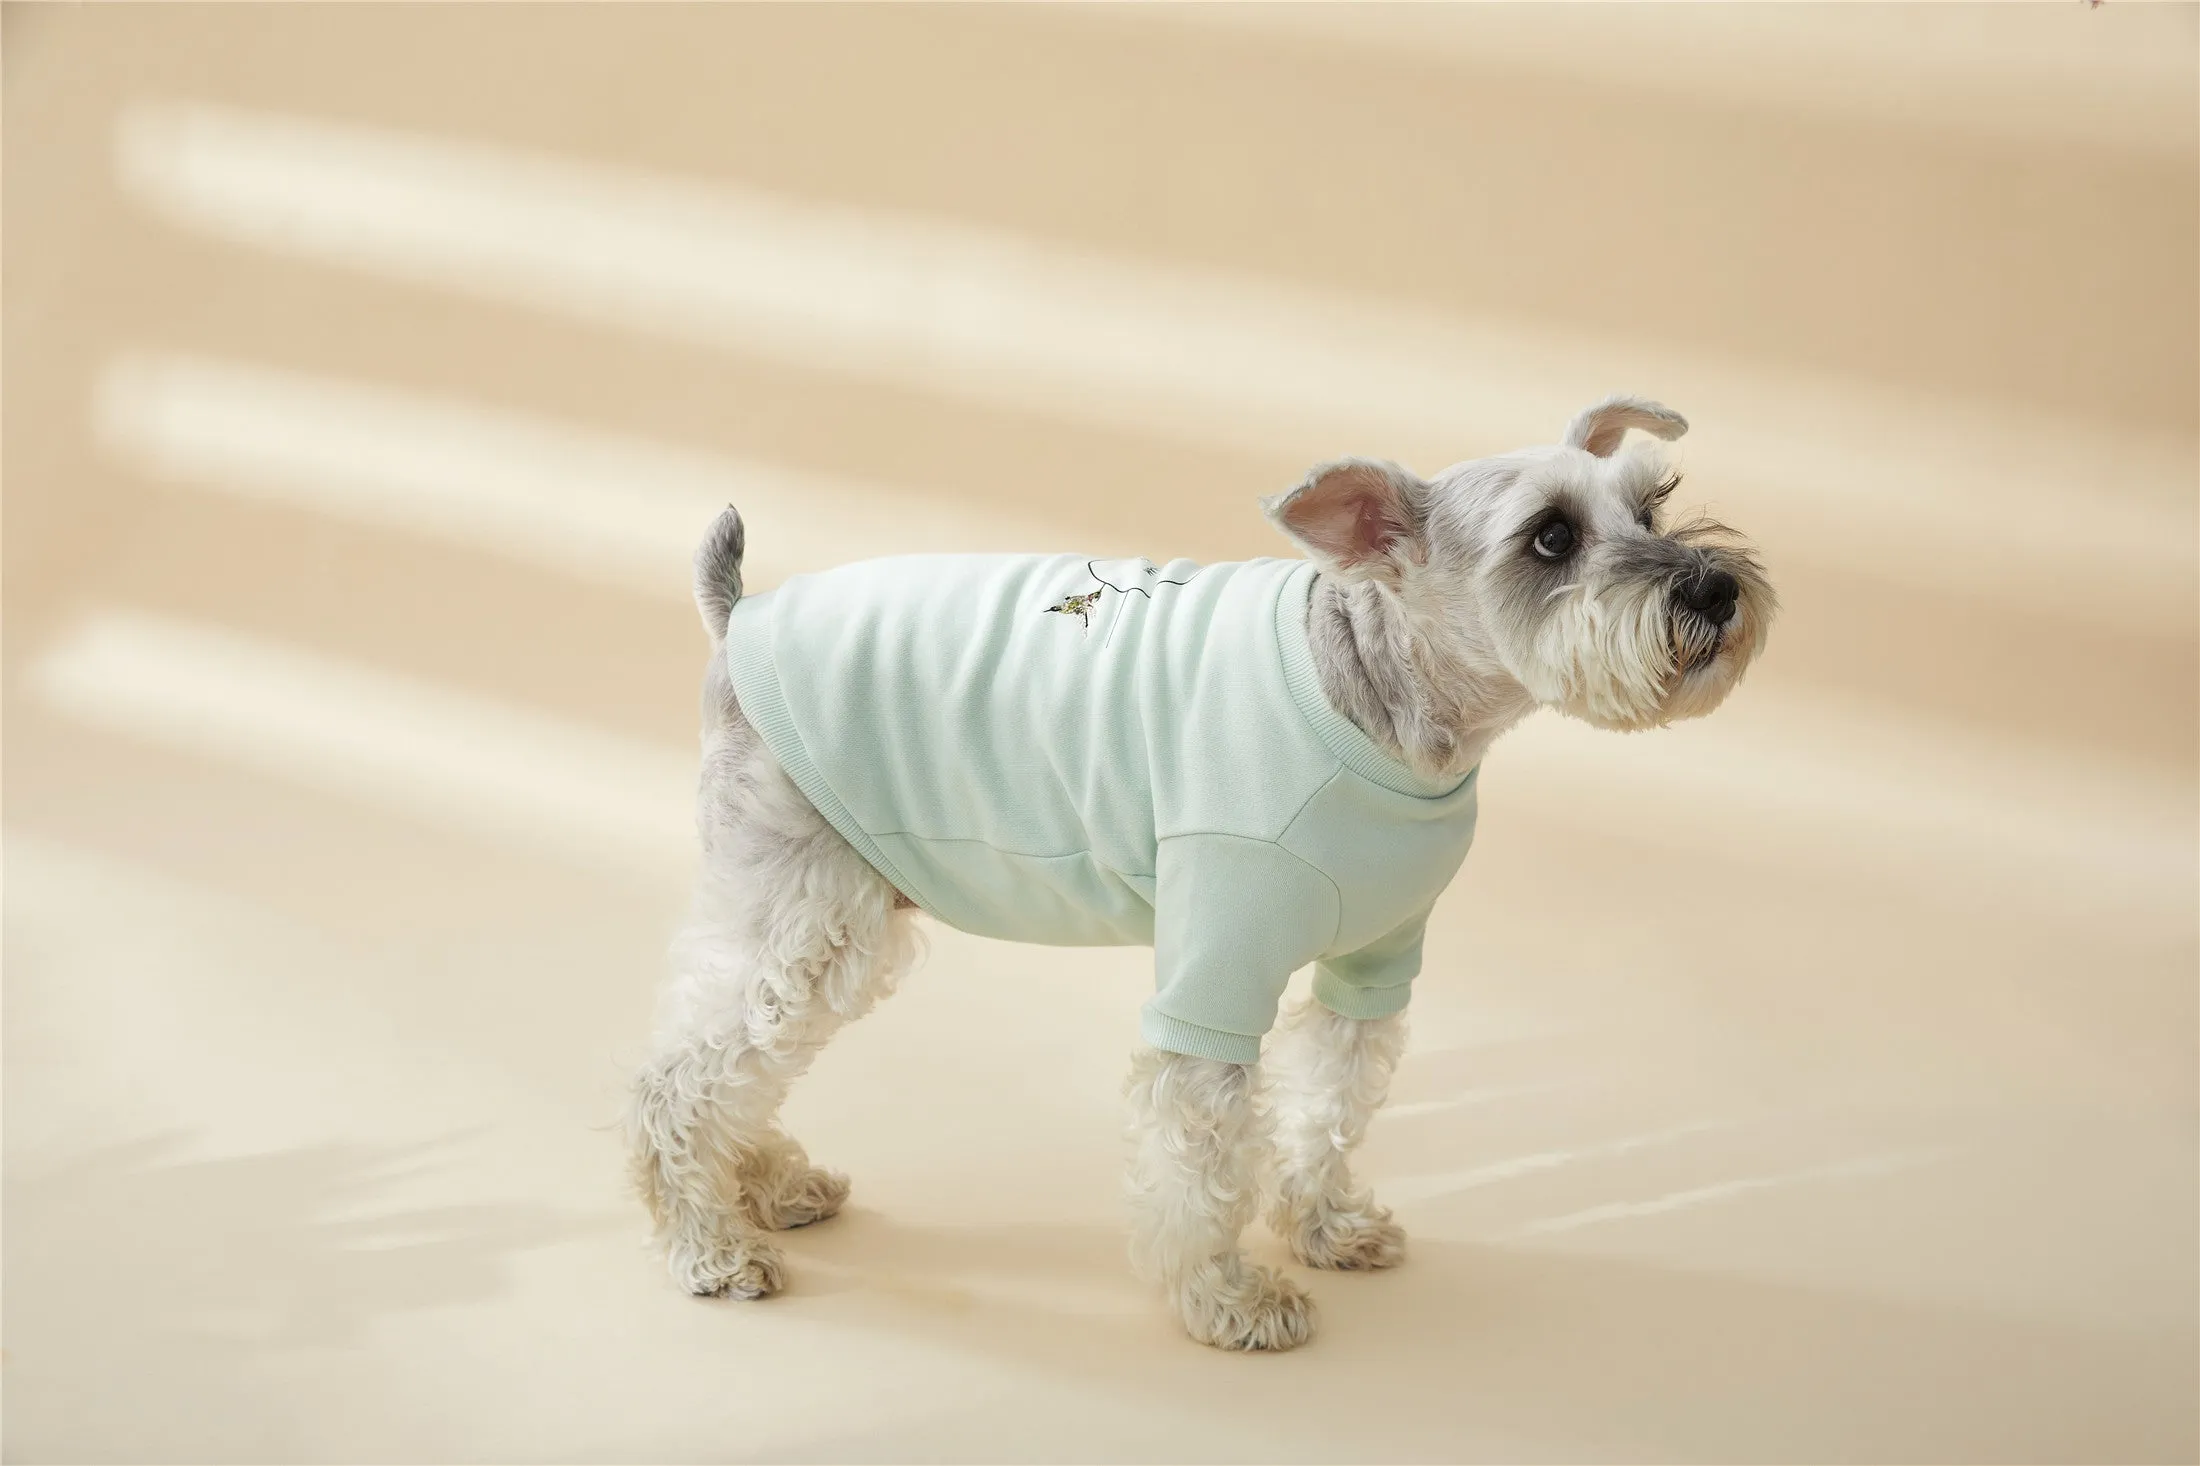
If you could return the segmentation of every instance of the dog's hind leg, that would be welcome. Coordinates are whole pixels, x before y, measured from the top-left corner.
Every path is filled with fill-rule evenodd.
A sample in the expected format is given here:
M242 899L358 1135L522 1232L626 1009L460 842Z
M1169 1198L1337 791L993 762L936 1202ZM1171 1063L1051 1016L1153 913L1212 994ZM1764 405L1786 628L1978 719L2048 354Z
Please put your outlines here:
M1389 1214L1349 1173L1347 1161L1383 1102L1406 1039L1404 1015L1364 1020L1340 1016L1310 998L1284 1013L1263 1062L1273 1114L1273 1170L1268 1199L1268 1221L1300 1261L1312 1267L1353 1270L1387 1268L1404 1261L1405 1235Z
M762 1297L781 1287L780 1259L766 1234L830 1217L846 1198L846 1178L815 1166L777 1119L787 1091L832 1034L886 993L915 956L916 934L898 894L807 803L746 722L716 670L706 690L706 750L700 816L705 856L693 920L678 942L673 979L664 997L655 1051L635 1083L629 1126L633 1176L652 1213L673 1279L691 1293Z

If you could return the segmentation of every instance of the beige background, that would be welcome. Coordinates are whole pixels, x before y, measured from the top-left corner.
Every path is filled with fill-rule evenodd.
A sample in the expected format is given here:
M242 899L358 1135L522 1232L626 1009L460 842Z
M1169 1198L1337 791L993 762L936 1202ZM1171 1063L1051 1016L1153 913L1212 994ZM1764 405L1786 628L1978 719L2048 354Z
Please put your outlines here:
M912 1459L2190 1460L2195 1456L2196 10L2112 2L2007 8L1089 9L10 6L6 12L6 1454L9 1460ZM1685 493L1760 537L1787 606L1763 663L1718 718L1634 739L1537 719L1490 755L1479 846L1432 929L1412 1052L1363 1160L1416 1239L1397 1275L1314 1279L1326 1329L1297 1356L1229 1359L1183 1341L1122 1266L1116 1095L1146 979L1143 953L1012 949L944 933L905 992L828 1051L790 1111L815 1154L855 1174L852 1211L790 1241L792 1288L760 1306L675 1297L622 1190L614 1123L684 888L699 633L685 595L685 554L717 502L748 509L756 579L904 547L1039 547L1211 558L1281 552L1252 502L1339 451L1389 454L1420 468L1549 438L1580 403L1617 387L1658 395L1693 418Z

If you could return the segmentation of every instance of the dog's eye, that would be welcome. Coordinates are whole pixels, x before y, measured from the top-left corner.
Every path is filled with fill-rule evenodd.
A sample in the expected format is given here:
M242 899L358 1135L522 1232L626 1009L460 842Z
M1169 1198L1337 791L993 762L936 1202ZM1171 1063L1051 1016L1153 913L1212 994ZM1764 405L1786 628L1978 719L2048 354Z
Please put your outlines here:
M1646 504L1641 510L1638 516L1638 521L1643 529L1647 531L1654 531L1654 507Z
M1570 553L1575 544L1575 533L1571 525L1562 519L1555 519L1541 527L1531 543L1536 554L1547 560L1558 560Z

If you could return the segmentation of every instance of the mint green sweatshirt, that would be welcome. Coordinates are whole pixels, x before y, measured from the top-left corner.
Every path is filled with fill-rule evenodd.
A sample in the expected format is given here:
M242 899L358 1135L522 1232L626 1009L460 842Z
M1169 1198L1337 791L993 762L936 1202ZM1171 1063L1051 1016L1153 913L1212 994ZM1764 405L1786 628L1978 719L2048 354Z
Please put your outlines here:
M914 904L951 926L987 937L1058 945L1152 945L1158 989L1141 1014L1144 1038L1160 1049L1239 1063L1255 1062L1290 974L1315 962L1315 998L1346 1017L1385 1017L1406 1006L1430 907L1464 861L1476 819L1475 775L1436 781L1414 772L1329 705L1319 689L1304 626L1315 569L1305 561L1268 559L1206 566L1039 556L914 556L871 561L802 577L736 604L725 639L730 675L744 711L801 790L849 843Z

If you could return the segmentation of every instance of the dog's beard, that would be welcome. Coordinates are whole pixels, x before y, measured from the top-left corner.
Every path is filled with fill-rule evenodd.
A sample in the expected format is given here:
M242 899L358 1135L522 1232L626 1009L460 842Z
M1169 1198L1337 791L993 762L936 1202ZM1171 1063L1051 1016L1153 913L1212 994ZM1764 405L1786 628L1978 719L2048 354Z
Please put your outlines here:
M1702 617L1676 613L1669 620L1669 639L1677 673L1683 676L1710 663L1718 654L1724 639L1724 627L1711 624Z
M1555 603L1534 638L1528 674L1521 679L1537 700L1593 725L1619 731L1650 729L1710 712L1723 700L1753 657L1762 634L1763 614L1747 597L1723 628L1674 606L1674 585L1659 578L1574 588Z
M1639 581L1593 587L1573 586L1554 599L1534 637L1523 681L1537 700L1602 728L1629 729L1654 725L1678 666L1671 634L1667 591L1655 582Z
M1710 639L1707 650L1694 660L1677 658L1677 674L1666 697L1661 721L1670 722L1701 716L1715 710L1737 683L1761 647L1769 614L1760 597L1745 594L1731 619ZM1702 625L1700 618L1685 617L1681 619ZM1676 626L1676 642L1681 641L1682 633ZM1691 638L1691 645L1702 640L1700 636Z

